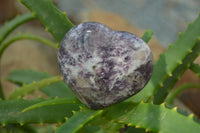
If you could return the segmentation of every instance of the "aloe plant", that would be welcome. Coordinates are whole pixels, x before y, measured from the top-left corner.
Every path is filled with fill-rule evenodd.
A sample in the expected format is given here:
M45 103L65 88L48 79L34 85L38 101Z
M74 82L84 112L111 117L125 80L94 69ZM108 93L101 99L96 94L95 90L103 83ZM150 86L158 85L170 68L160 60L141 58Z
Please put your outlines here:
M107 133L114 132L144 132L181 133L186 133L190 132L195 133L200 131L200 124L195 119L194 114L185 114L176 107L172 106L173 100L179 92L190 87L190 86L199 88L200 84L187 84L180 87L170 95L168 100L167 97L176 83L187 69L190 69L199 76L200 74L200 68L199 64L193 64L194 60L198 57L200 49L200 15L194 22L189 24L187 29L179 35L179 37L175 43L171 44L166 52L161 55L159 59L154 65L154 71L151 79L142 91L124 101L110 107L104 109L98 110L89 109L78 100L64 81L58 76L53 76L45 72L40 72L32 70L15 70L11 72L7 79L11 82L20 86L20 87L10 94L8 98L5 98L1 86L0 89L0 96L2 100L0 100L0 124L1 130L7 132L7 131L32 132L38 132L36 128L30 124L36 123L42 125L46 123L57 124L54 130L57 133L65 133L86 132L84 133L103 132ZM53 48L58 49L60 43L65 34L74 26L66 16L66 14L58 10L50 0L20 0L20 2L30 9L31 13L19 16L4 25L0 30L0 58L5 49L15 41L22 39L29 39L40 42ZM32 19L36 19L40 20L55 39L56 43L51 42L47 39L30 34L24 33L11 36L8 39L7 37L16 27ZM22 97L36 90L39 90L47 95L49 99L38 98L33 100L26 100ZM153 33L152 30L147 30L141 38L147 43L151 38Z

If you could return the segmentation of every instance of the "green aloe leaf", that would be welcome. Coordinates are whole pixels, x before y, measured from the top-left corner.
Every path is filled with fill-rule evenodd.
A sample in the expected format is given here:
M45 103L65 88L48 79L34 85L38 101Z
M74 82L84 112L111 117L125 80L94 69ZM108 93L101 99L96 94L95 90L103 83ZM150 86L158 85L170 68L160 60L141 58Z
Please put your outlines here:
M83 127L78 133L91 133L95 132L102 133L109 133L113 132L113 133L121 131L119 130L125 127L125 124L118 123L114 121L106 119L105 117L100 115L101 116L94 117L96 118L92 120Z
M150 39L151 39L153 35L153 31L151 29L147 29L149 30L145 31L144 35L142 37L143 41L146 41L144 42L148 43Z
M173 104L173 102L177 95L184 90L193 88L197 88L200 89L200 84L197 84L193 83L195 84L191 83L187 83L189 84L184 84L177 88L176 88L174 92L172 92L172 93L167 100L166 103L171 104Z
M189 24L187 29L182 33L180 34L178 39L176 40L174 44L171 45L165 53L161 55L159 59L154 66L154 71L150 81L141 92L137 94L130 99L134 101L135 102L140 102L141 100L145 100L145 101L152 97L157 91L160 87L163 87L163 84L165 80L171 76L174 71L179 65L183 64L183 61L187 55L191 53L192 49L197 44L195 43L199 40L200 34L200 17L198 17L193 23ZM178 49L178 53L177 51Z
M59 81L61 81L61 80L60 76L55 76L57 77L53 77L41 80L42 81L34 82L32 83L27 85L23 85L22 87L17 89L12 93L10 94L8 98L9 100L12 99L16 99L16 98L25 96L25 95L30 93L38 89L40 89L44 87Z
M83 126L93 119L95 119L95 117L99 115L104 111L100 110L98 111L87 109L89 108L85 108L81 107L81 110L77 112L73 112L73 116L67 119L65 123L59 127L57 128L56 129L55 133L75 133L79 131Z
M195 48L193 48L191 53L187 55L183 61L183 63L176 68L172 74L163 84L164 86L158 89L159 90L155 93L154 98L154 104L159 104L163 103L169 93L173 88L174 86L180 78L189 67L196 58L198 57L200 49L200 42L199 42L193 47Z
M128 127L126 133L148 133L144 130L146 129L140 128L136 128L132 126L133 127ZM152 132L147 132L150 133Z
M35 19L35 15L34 17L31 13L27 13L29 14L26 14L19 16L14 19L13 19L10 21L6 23L5 24L2 28L1 26L0 33L0 46L1 44L6 37L7 37L9 33L13 31L15 28L24 23L31 20Z
M22 24L33 19L35 19L35 17L30 13L27 14L19 16L12 20L6 23L1 27L0 32L0 45L1 47L2 43L9 34L11 32L17 27ZM1 81L0 84L0 98L4 99L5 98L3 92L1 84Z
M46 78L49 78L53 76L45 72L40 72L32 70L27 70L23 69L21 70L14 70L8 75L7 80L9 80L11 82L19 84L19 85L32 83L34 81L36 82Z
M30 110L37 108L44 107L45 106L49 106L63 104L72 104L81 103L76 99L78 98L54 98L56 99L52 99L45 101L32 105L28 107L23 110L22 109L22 113L23 113Z
M6 48L12 44L13 44L14 41L26 39L33 40L40 42L43 44L45 44L57 50L58 48L58 46L51 41L42 37L32 34L28 33L25 33L21 34L23 33L19 33L10 37L4 42L2 44L0 47L0 57L1 59L2 55Z
M36 129L33 125L28 124L20 126L22 125L19 124L9 124L5 126L3 130L4 131L6 132L2 132L2 128L1 130L1 133L38 133Z
M15 70L10 73L7 79L12 82L15 83L19 84L19 85L32 83L32 82L36 81L36 82L46 78L49 78L53 76L45 72L40 72L32 70L28 70L22 69L24 70ZM53 98L57 97L62 98L66 97L71 98L75 97L71 90L70 89L64 81L59 81L61 82L57 82L42 88L39 90L46 94L51 98Z
M52 2L51 0L20 0L21 3L25 5L25 6L31 10L32 14L36 16L45 26L47 31L49 31L54 37L57 42L60 43L64 36L73 26L73 25L70 20L66 17L66 13L62 13L59 9L58 10Z
M64 117L71 117L72 115L72 110L79 110L79 104L63 104L48 106L46 106L38 108L22 113L21 112L21 111L30 106L48 100L41 99L29 100L18 99L14 100L1 100L0 103L0 124L2 124L4 126L8 124L21 124L21 125L29 123L41 123L39 124L48 123L61 123L64 121Z
M70 98L74 98L75 96L74 94L64 81L61 81L50 85L43 88L41 88L41 91L46 94L51 98L57 97L62 98L66 98L64 97Z
M195 73L196 73L198 77L200 77L200 65L198 64L193 63L191 64L190 68ZM199 44L200 45L200 44ZM199 51L200 51L200 50ZM200 52L199 53L200 53Z
M145 103L141 102L137 104L136 104L129 102L125 102L111 107L104 111L104 115L107 119L112 120L116 122L126 124L129 126L134 126L137 128L145 128L145 131L152 131L166 133L186 133L190 132L195 133L200 131L200 124L198 123L193 120L193 115L185 116L177 112L177 108L170 109L165 107L164 104L160 105L155 105L151 103Z

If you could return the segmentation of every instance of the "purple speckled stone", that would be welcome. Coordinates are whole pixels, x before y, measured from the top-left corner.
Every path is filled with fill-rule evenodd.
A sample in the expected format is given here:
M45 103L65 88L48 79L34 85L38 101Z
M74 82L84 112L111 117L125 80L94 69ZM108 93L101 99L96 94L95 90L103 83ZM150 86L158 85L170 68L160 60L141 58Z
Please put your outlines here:
M126 99L140 91L147 83L152 75L153 67L153 59L151 51L145 42L137 36L127 32L119 31L115 31L104 25L99 23L93 22L87 22L78 25L70 30L65 36L61 43L59 50L58 57L60 68L65 81L82 103L86 104L89 108L96 109L100 109L114 104Z

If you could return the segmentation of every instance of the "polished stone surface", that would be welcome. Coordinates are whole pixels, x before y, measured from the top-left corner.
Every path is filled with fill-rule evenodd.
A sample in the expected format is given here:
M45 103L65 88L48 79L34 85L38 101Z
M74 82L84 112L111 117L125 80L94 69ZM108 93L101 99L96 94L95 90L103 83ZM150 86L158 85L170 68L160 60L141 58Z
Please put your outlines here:
M151 51L144 41L138 37L130 33L121 31L115 31L102 24L94 22L87 22L78 25L69 31L65 36L60 46L58 55L59 63L64 79L69 86L78 98L85 104L89 107L93 109L98 109L106 107L112 105L121 101L135 94L141 90L146 84L149 80L152 74L153 68L153 59Z

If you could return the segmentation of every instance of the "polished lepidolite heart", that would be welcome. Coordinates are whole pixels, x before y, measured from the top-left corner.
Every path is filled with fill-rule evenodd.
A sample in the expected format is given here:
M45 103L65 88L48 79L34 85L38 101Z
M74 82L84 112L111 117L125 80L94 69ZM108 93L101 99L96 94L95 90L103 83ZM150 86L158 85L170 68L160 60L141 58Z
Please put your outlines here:
M126 99L140 91L146 84L149 80L152 74L153 68L153 59L151 51L144 41L135 35L127 32L119 31L115 31L104 25L99 23L93 22L86 22L81 24L80 24L70 30L65 36L60 45L58 56L59 63L61 71L65 81L82 103L86 104L89 108L96 109L100 109L114 104Z

